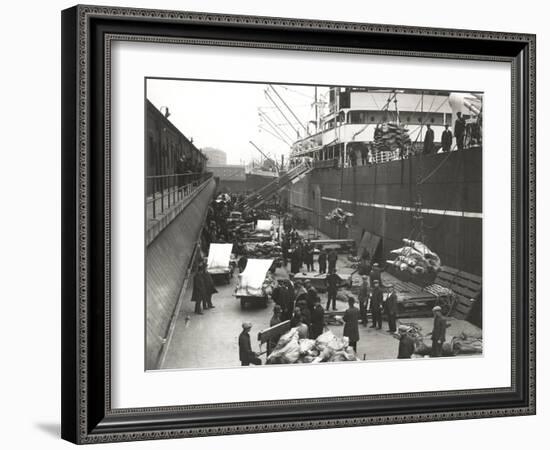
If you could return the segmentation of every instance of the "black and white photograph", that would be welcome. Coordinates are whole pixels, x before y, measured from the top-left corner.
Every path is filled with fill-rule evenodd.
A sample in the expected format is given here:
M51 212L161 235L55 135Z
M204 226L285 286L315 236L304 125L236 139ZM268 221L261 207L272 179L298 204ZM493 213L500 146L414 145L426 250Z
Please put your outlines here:
M483 92L474 92L370 86L366 75L364 86L334 86L148 77L145 81L145 241L145 370L225 368L277 365L412 360L403 370L414 370L414 362L428 358L483 358L482 282L483 278Z

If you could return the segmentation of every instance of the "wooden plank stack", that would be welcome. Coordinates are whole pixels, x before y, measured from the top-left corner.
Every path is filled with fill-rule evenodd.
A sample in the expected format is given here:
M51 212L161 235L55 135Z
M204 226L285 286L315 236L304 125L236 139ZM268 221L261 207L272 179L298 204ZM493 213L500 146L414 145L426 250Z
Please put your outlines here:
M481 293L482 283L482 278L476 275L446 266L442 266L434 282L434 284L451 289L454 293L456 298L451 315L459 319L465 319L468 315L474 303L479 297Z

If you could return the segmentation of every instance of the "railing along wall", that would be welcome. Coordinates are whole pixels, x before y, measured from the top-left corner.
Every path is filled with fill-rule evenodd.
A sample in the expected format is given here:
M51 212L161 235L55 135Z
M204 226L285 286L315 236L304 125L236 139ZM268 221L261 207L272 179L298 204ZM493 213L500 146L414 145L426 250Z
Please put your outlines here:
M146 176L146 204L148 212L153 218L169 209L175 204L188 196L201 185L213 176L211 172L202 173L191 173L164 175Z

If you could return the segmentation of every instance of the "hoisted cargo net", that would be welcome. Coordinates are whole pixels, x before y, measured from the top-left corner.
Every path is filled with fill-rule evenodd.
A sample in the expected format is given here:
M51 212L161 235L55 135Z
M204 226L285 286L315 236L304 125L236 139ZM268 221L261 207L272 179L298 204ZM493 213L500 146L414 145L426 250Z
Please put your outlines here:
M328 213L325 217L326 220L336 222L343 225L347 228L349 228L349 218L353 217L354 214L346 211L340 208L336 208Z
M394 260L387 260L388 264L398 268L401 271L407 271L412 274L419 275L429 272L438 272L441 266L441 261L438 255L430 250L426 245L419 241L410 240L405 238L402 240L406 246L390 251L391 254L396 256Z
M373 148L375 152L393 152L411 145L411 140L407 129L403 126L394 122L387 122L376 128L374 136Z

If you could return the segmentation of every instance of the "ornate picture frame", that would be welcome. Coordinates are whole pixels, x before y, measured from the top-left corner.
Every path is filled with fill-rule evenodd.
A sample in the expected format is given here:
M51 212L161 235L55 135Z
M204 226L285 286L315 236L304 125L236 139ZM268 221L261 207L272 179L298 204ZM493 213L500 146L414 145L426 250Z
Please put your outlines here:
M78 444L341 427L535 414L535 35L525 34L276 18L91 6L75 6L62 13L62 438ZM511 65L512 133L512 313L512 366L510 386L484 389L316 398L122 409L112 409L111 396L111 242L110 218L111 148L110 106L111 96L111 45L119 40L164 44L187 44L378 55L507 62Z

